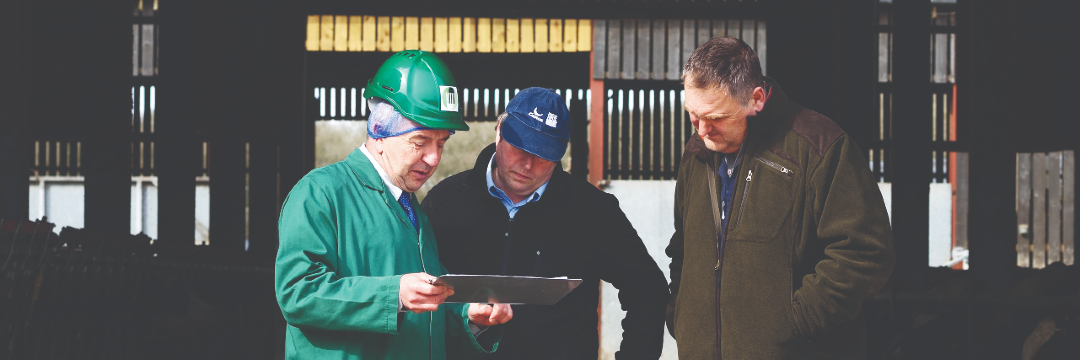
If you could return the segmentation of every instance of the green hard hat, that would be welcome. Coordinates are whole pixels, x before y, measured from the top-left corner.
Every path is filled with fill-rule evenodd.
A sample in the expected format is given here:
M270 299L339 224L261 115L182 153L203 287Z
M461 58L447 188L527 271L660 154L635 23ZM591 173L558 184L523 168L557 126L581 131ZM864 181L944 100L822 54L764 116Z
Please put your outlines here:
M469 130L468 125L463 121L455 79L445 63L433 53L419 50L406 50L394 54L381 65L374 77L368 81L364 94L364 98L378 97L388 102L405 117L427 128L442 130Z

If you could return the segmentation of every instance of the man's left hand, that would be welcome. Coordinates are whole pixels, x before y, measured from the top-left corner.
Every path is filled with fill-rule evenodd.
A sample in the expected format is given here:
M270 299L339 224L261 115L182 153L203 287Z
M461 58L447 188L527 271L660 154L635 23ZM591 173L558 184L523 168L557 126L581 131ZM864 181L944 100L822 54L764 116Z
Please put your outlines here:
M505 323L513 318L513 312L511 306L507 304L488 304L470 303L468 311L469 320L473 323L482 326L491 326Z

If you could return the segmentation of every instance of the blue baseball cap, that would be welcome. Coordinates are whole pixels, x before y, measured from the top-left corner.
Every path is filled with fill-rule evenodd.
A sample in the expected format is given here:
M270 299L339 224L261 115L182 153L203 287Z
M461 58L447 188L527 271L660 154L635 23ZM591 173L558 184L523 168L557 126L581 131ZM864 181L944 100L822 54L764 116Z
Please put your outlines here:
M501 127L501 138L513 146L549 161L558 162L564 155L569 141L571 129L571 119L568 110L562 97L551 90L534 87L525 89L517 93L508 103L506 109L507 116L503 121Z

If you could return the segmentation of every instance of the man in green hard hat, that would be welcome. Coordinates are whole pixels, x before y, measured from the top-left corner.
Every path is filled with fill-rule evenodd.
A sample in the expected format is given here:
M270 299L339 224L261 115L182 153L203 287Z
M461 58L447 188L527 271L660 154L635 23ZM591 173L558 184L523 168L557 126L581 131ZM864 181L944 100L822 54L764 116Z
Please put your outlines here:
M280 244L275 269L275 293L286 322L286 359L444 359L449 351L457 356L478 356L494 351L502 333L501 324L513 318L510 305L442 304L453 291L431 283L444 272L428 218L417 205L413 193L426 182L440 162L443 146L455 130L468 130L458 108L456 82L444 63L432 53L410 50L393 54L369 81L365 91L371 110L368 121L368 140L342 161L311 171L296 184L283 205L279 221Z

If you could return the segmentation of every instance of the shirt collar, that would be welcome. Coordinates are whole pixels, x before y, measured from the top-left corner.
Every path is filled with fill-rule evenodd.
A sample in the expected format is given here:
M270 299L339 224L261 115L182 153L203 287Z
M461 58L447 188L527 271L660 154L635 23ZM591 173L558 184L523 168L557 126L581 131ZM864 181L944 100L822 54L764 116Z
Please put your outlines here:
M387 174L373 155L368 150L365 145L361 145L359 148L361 152L365 155L372 164L379 176L390 191L394 198L395 199L399 199L404 190L394 185Z
M493 196L501 200L508 207L518 207L528 202L533 202L539 200L545 191L550 180L541 185L530 197L517 204L513 203L505 192L497 187L493 181L492 173L494 162L494 153L489 161L486 170L486 183L489 193Z

